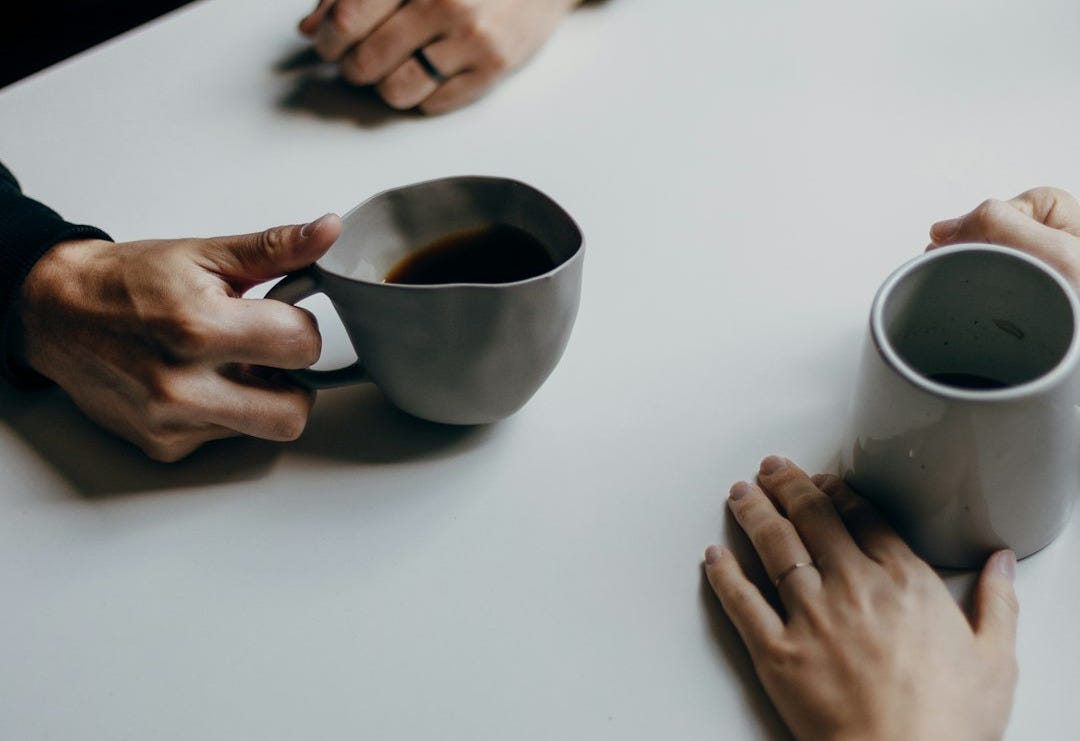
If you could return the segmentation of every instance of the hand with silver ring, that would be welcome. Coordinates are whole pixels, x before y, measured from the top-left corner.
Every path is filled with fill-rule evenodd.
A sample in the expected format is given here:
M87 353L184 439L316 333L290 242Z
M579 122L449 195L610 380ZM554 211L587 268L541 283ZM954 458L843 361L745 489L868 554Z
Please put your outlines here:
M870 504L833 476L810 477L788 460L773 456L762 461L756 483L738 482L730 490L729 507L754 547L779 597L780 612L748 578L730 551L715 545L706 549L705 575L746 646L761 682L790 730L798 739L1000 739L1007 722L1017 678L1015 639L1018 606L1012 583L1016 559L1010 550L993 553L980 575L969 622L935 572L916 556Z
M311 39L321 58L338 63L343 78L357 85L374 85L380 96L393 108L406 109L417 107L425 113L442 113L474 101L511 70L517 67L543 44L564 15L582 0L379 0L320 0L315 10L299 22L299 30Z

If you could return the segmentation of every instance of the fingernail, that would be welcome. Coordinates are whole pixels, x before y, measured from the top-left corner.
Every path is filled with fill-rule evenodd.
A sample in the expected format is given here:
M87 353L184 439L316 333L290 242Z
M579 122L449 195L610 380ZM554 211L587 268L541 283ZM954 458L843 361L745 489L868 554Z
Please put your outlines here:
M729 498L734 501L742 498L749 494L752 490L752 488L746 481L739 481L732 485L729 491Z
M930 230L930 235L934 242L939 243L948 240L956 234L960 227L963 218L959 217L942 221L933 224Z
M773 474L783 470L787 467L788 463L786 459L776 456L768 456L760 463L760 473L767 475Z
M1016 558L1015 553L1010 550L1000 551L995 556L996 561L995 565L999 572L1005 576L1011 582L1015 580Z
M326 222L331 215L332 214L326 214L303 226L300 233L301 237L308 238L315 234Z
M723 554L721 549L715 545L710 545L705 552L705 563L710 566L720 560Z

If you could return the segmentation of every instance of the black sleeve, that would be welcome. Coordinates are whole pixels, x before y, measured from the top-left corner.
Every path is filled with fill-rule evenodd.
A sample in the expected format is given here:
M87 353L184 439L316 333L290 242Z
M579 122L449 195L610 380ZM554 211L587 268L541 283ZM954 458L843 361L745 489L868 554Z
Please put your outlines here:
M23 283L36 261L52 246L62 241L94 238L110 240L110 236L95 227L76 225L64 221L58 214L42 204L23 195L18 183L9 170L0 162L0 350L0 375L16 385L25 386L40 385L42 379L27 369L19 369L13 364L10 350L11 328L15 309Z

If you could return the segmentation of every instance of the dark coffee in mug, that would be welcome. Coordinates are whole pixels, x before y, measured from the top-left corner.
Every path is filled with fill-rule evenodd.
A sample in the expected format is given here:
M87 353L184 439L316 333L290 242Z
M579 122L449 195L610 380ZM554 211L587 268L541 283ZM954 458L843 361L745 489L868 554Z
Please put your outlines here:
M546 273L556 267L557 263L543 243L523 229L507 224L494 224L448 234L411 253L394 265L383 279L385 283L417 285L439 285L459 283L499 284L516 282Z

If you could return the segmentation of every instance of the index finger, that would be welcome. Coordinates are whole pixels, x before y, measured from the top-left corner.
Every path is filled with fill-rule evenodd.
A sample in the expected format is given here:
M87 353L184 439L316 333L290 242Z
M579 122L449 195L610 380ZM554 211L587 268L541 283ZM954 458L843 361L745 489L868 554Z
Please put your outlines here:
M318 360L321 352L321 338L315 318L305 310L271 299L224 298L221 304L215 307L214 322L214 333L201 354L203 359L224 363L243 363L282 369L297 369L306 368Z
M329 9L333 4L335 0L319 0L315 9L301 20L298 25L300 32L307 36L311 36L317 29Z
M834 571L843 572L846 567L853 566L864 560L865 556L852 538L840 517L832 501L800 468L784 458L769 456L762 461L758 478L764 492L793 524L823 576Z
M389 18L402 6L401 0L336 0L326 10L320 23L313 33L313 42L318 53L325 61L337 61L353 46L364 39Z

